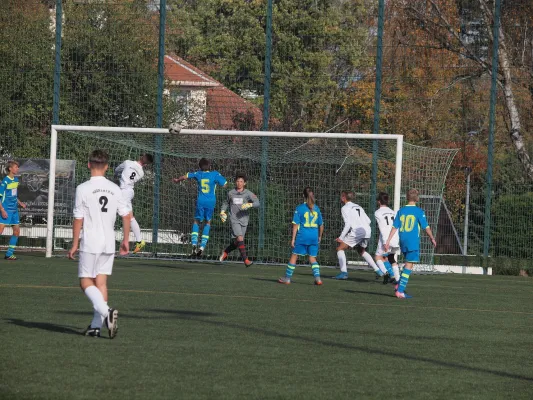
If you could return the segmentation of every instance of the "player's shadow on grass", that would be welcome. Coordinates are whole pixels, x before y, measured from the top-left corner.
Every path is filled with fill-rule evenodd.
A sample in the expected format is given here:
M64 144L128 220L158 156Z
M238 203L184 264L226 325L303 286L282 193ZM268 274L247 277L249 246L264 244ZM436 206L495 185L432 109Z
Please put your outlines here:
M11 324L27 328L44 330L46 331L65 334L80 335L81 332L69 326L59 325L50 323L42 322L27 321L20 319L8 318L4 318L4 320Z
M165 312L175 313L178 319L194 321L225 328L251 332L260 335L300 341L314 345L320 345L332 348L340 349L344 351L349 350L377 356L384 356L403 363L407 361L421 362L439 366L449 368L471 372L482 373L495 376L533 382L533 376L521 375L492 369L470 366L449 361L434 359L427 357L417 356L385 349L372 348L344 343L339 343L318 338L308 337L266 329L259 328L228 322L210 320L180 315L180 311L166 310Z
M303 275L299 275L301 276L296 276L296 280L295 282L292 278L291 281L291 285L296 284L302 284L307 285L314 286L314 279L312 275L307 276ZM278 286L282 286L281 285L278 280L279 279L262 278L252 277L251 280L254 280L268 282L277 284Z
M278 279L274 278L264 278L252 277L249 279L253 280L267 282L271 283L275 283L279 285ZM293 283L299 283L297 282L291 281L291 285Z
M219 316L220 314L208 312L193 311L185 310L181 310L159 309L150 309L148 310L144 310L142 311L152 312L156 312L160 313L171 314L175 316L192 317L208 317ZM188 319L192 319L194 318L190 318Z
M138 263L132 262L132 264L127 266L125 265L121 265L121 266L128 267L128 266L135 267L159 268L163 268L181 270L192 270L192 268L190 267L186 267L174 265L169 265L154 263Z
M202 317L206 317L219 316L220 314L206 312L183 310L174 310L156 309L151 310L137 310L144 312L153 312L168 313L176 314L187 317L187 316ZM139 315L131 314L124 312L120 312L119 315L120 318L143 319L163 319L159 316L149 315ZM93 312L85 311L58 311L57 313L73 315L77 315L91 317L93 316ZM170 317L165 317L166 319Z
M344 292L348 293L357 294L365 294L378 296L382 296L392 298L394 297L394 293L392 290L390 294L381 293L377 292L364 291L354 290L345 289Z

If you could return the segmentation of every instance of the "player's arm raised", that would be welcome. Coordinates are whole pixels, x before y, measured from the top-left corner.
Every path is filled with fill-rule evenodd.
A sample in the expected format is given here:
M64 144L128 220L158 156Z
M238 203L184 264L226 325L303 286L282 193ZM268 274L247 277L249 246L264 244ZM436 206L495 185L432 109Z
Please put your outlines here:
M223 187L224 188L226 188L228 183L226 178L221 174L218 172L215 179L215 183Z

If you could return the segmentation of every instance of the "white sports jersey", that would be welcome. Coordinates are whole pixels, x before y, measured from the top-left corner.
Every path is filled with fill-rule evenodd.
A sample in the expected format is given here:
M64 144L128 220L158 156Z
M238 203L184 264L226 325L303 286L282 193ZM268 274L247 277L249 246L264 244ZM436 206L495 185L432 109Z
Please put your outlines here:
M114 173L115 177L120 178L120 188L123 189L133 188L135 183L144 177L144 172L142 166L136 161L126 160L115 169Z
M370 225L371 221L365 212L362 207L352 202L348 202L342 207L341 211L345 225L340 237L341 241L349 234L358 238L371 238L371 229Z
M379 242L385 244L388 238L393 225L394 217L395 219L396 214L393 210L388 207L380 207L375 213L375 217L379 228L380 235ZM393 237L390 243L391 248L399 247L399 237L397 232Z
M106 253L110 254L115 252L115 223L117 213L123 216L128 215L130 211L126 205L119 187L115 184L104 177L91 177L91 179L79 185L76 190L76 195L74 213L74 218L79 219L83 219L83 228L81 236L81 240L80 251L94 254Z

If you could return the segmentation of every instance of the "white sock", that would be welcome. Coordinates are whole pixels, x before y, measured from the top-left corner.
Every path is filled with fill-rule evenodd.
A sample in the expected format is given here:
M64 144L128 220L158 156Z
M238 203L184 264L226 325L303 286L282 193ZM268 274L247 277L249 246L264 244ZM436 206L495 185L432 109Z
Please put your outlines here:
M337 253L338 258L341 272L347 273L347 265L345 253L343 250L338 250Z
M102 316L95 308L94 312L93 319L91 322L91 327L94 328L102 328L102 327L104 323L104 319L107 317ZM109 304L105 303L106 307L108 307L108 305Z
M95 286L90 286L85 289L86 295L92 303L95 310L103 317L107 317L108 313L108 307L100 290Z
M141 236L141 232L140 227L135 218L131 218L131 220L130 224L131 230L134 234L135 238L136 241L139 242L142 240Z
M383 274L387 274L387 270L385 266L383 261L382 260L379 260L375 261L378 267L383 273Z
M392 266L395 280L398 282L399 282L400 278L399 268L398 264L393 264Z
M382 272L380 270L374 261L372 257L369 253L365 251L362 255L362 256L369 265L370 266L374 269L375 272L379 274L378 271ZM385 270L386 272L386 269Z

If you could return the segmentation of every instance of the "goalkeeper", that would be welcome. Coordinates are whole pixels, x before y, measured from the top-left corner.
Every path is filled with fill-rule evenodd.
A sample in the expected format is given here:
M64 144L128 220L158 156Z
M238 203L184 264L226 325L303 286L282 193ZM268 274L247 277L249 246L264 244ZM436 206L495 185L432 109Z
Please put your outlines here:
M246 267L248 267L253 264L248 258L244 242L244 238L247 228L249 220L249 208L258 208L260 204L258 197L252 192L245 188L246 182L246 175L243 173L237 173L235 180L235 189L228 192L227 198L222 205L220 215L222 222L227 221L227 216L226 212L229 206L229 213L232 231L232 239L230 244L223 252L219 259L221 261L225 261L230 253L238 247L242 258Z

